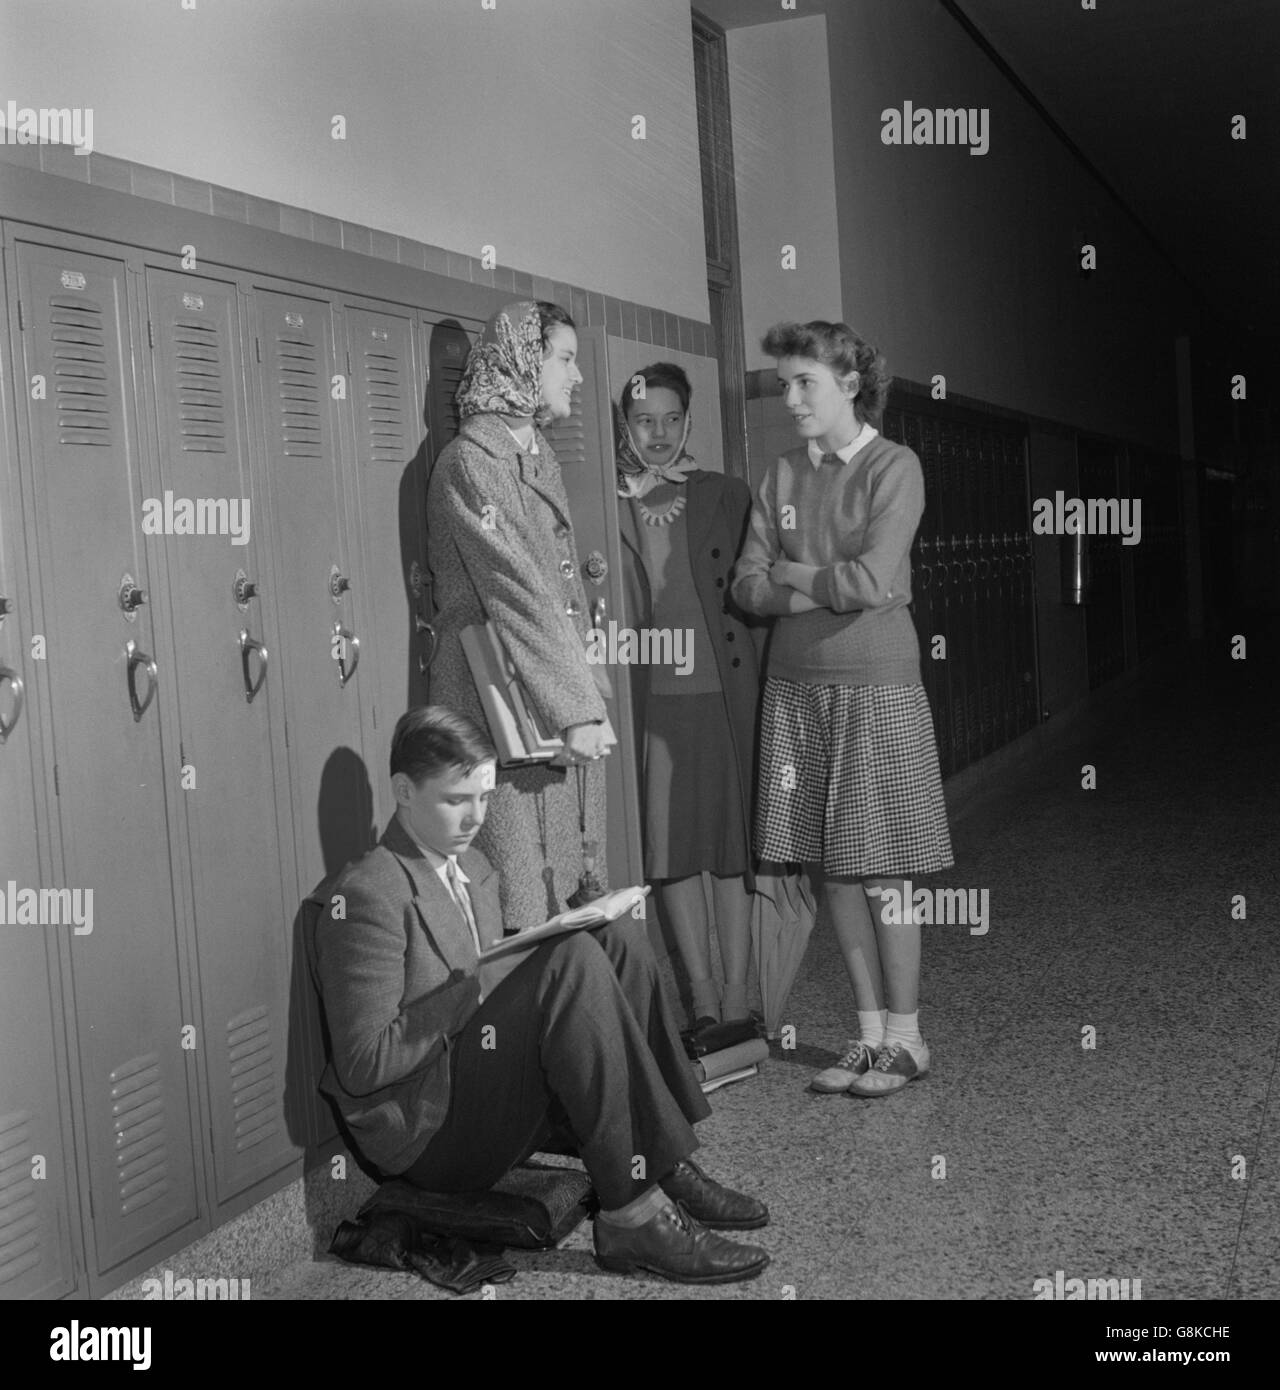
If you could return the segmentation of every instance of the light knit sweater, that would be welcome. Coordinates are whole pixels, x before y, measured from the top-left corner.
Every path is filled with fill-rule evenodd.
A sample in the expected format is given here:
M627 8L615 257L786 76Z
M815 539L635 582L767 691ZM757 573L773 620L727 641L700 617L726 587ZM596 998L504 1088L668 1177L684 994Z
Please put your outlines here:
M874 685L918 684L921 680L918 638L907 606L911 602L910 550L924 507L923 473L913 451L877 435L846 463L829 454L815 467L805 445L787 452L769 467L756 493L748 535L735 571L731 593L744 610L761 615L780 615L772 638L768 676L809 684ZM819 570L812 590L817 610L793 615L787 613L789 588L775 584L768 575L773 562L781 557Z

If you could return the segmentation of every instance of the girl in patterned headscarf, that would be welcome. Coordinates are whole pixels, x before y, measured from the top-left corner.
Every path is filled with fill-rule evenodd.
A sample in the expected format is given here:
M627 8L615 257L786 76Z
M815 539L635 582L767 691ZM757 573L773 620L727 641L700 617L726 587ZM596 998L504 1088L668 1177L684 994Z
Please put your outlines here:
M504 924L509 931L533 927L560 911L584 885L591 891L607 884L605 849L604 697L585 655L589 619L568 504L556 459L536 421L570 416L572 389L583 380L576 364L577 338L572 318L555 304L518 300L493 317L467 360L457 398L462 427L435 462L428 493L428 550L433 577L438 646L429 673L429 698L488 727L459 635L465 627L491 621L524 689L548 727L561 733L566 744L558 762L500 770L476 843L501 873Z

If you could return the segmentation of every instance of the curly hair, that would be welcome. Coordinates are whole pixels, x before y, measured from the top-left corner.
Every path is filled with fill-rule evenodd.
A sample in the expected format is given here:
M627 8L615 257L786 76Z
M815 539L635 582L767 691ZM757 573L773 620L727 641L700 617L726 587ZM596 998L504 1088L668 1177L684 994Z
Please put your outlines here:
M855 371L859 374L859 388L853 402L856 416L861 421L879 421L892 381L879 348L865 342L846 324L816 320L802 324L794 322L775 324L763 338L761 345L764 352L776 358L799 357L819 361L841 377Z

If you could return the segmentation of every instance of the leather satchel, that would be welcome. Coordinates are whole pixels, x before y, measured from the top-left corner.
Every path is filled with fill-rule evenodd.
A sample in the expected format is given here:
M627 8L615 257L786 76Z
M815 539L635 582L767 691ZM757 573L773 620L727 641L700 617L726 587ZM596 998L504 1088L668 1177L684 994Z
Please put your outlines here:
M415 1226L432 1235L453 1236L504 1247L538 1250L553 1247L570 1234L588 1215L595 1195L588 1175L579 1169L522 1165L510 1170L491 1190L467 1193L432 1193L397 1178L383 1183L358 1212L357 1221L389 1211L408 1217Z
M749 1018L716 1023L681 1033L681 1038L687 1054L693 1060L756 1040L761 1036L755 1018Z

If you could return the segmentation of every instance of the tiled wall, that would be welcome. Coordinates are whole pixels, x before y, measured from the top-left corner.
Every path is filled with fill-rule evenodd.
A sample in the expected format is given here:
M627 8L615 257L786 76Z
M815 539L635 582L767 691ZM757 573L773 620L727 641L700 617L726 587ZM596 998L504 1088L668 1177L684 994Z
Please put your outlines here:
M512 296L554 301L566 309L580 326L603 327L615 337L667 347L697 356L715 356L711 324L503 266L486 270L479 259L409 239L94 152L77 156L69 146L0 143L0 159L64 177L369 256L511 292ZM91 235L93 228L77 229Z
M765 470L772 461L801 442L772 374L768 374L773 386L762 395L752 395L749 387L746 405L750 482L753 489L757 486Z

